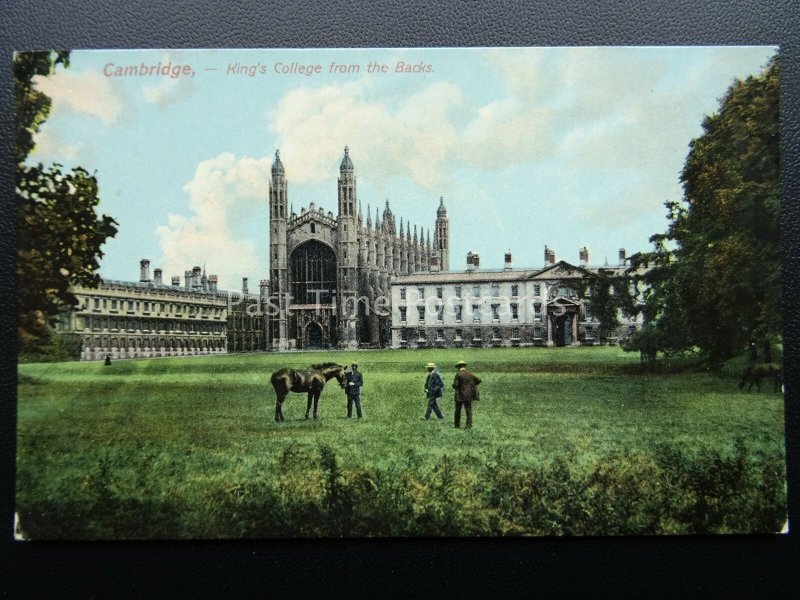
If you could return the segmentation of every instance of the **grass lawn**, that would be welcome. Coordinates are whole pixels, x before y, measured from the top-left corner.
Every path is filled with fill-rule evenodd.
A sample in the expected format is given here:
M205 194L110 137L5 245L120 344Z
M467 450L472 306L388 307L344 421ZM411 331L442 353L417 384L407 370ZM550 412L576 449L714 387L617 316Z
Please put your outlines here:
M785 514L783 397L766 385L761 393L740 393L733 378L709 373L638 373L638 356L613 347L595 348L378 351L330 353L251 354L88 363L25 364L19 366L17 465L17 507L24 532L31 538L164 538L341 535L539 535L774 531ZM346 420L346 397L333 380L320 398L320 420L304 420L306 397L291 393L283 407L286 422L276 425L270 374L284 365L300 368L332 359L345 365L356 360L364 375L364 420ZM483 380L473 431L453 429L453 393L445 392L445 421L423 421L425 363L439 362L448 390L460 357Z

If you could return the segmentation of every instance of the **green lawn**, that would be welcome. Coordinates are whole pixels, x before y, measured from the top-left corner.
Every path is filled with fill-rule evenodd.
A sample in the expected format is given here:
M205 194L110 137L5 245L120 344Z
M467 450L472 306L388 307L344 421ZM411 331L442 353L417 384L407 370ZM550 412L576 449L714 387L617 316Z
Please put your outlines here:
M19 366L17 505L23 528L31 538L143 538L323 535L533 535L773 531L785 513L783 396L769 392L740 393L733 378L706 373L638 374L638 355L607 348L378 351L331 353L252 354L89 363L28 364ZM320 420L305 421L305 396L291 394L284 405L285 423L273 422L275 397L268 378L282 366L303 367L326 360L360 363L365 381L363 392L364 420L346 420L346 396L332 381L320 399ZM439 362L448 389L460 357L483 379L473 431L454 430L452 393L444 395L445 421L423 421L425 363ZM467 503L479 516L466 517L453 509Z

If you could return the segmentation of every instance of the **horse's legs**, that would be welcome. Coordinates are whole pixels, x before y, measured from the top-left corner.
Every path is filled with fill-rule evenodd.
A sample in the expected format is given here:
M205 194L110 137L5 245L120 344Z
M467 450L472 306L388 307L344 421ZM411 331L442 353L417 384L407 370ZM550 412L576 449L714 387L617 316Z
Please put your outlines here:
M309 413L311 409L313 397L313 391L309 391L308 393L307 402L307 408L305 416L306 419L309 419ZM316 406L315 408L314 415L316 419Z
M282 403L285 397L278 395L276 399L275 412L275 422L279 422L283 421L282 407Z
M320 395L320 391L316 391L313 396L313 400L314 404L313 409L313 418L316 420L318 417L318 403Z

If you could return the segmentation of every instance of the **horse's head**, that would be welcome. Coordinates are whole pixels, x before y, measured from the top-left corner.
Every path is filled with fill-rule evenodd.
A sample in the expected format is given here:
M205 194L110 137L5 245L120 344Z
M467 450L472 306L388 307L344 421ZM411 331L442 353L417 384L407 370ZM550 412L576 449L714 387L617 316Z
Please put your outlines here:
M336 372L335 376L341 388L345 389L346 385L346 375L347 371L345 366L340 366L339 370Z

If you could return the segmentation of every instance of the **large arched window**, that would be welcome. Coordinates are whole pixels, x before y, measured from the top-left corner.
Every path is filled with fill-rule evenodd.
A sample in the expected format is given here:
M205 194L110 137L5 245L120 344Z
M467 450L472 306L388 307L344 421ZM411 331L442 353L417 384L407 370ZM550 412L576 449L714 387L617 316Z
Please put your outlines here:
M313 304L317 303L328 304L332 302L332 297L336 290L336 257L331 248L320 242L312 240L302 244L292 252L289 265L290 286L292 297L289 303L302 304Z

